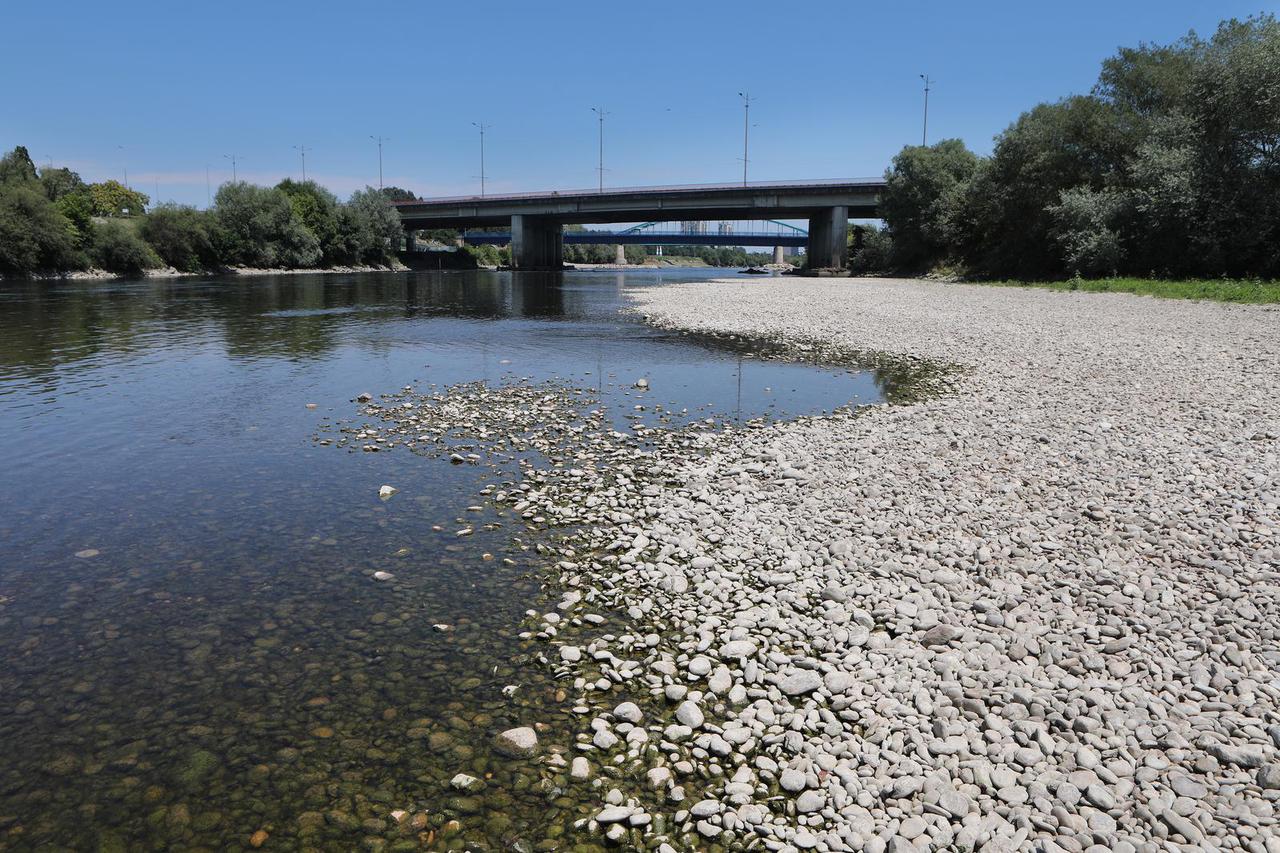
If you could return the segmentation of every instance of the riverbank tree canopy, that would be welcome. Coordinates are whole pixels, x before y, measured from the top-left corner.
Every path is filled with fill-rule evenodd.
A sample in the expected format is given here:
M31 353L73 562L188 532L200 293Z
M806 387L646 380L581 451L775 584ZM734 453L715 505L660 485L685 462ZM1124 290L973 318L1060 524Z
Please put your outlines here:
M888 170L883 212L892 246L890 266L913 273L941 264L955 263L975 276L1031 279L1116 274L1186 276L1280 277L1280 24L1272 14L1242 20L1227 20L1206 40L1193 32L1173 44L1127 47L1105 61L1092 92L1033 107L996 138L991 156L977 159L956 140L904 149Z

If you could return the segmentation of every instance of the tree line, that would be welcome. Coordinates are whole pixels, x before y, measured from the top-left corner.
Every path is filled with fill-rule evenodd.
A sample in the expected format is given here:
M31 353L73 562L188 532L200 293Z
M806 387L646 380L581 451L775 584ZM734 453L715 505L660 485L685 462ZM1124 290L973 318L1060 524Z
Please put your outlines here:
M37 169L24 146L19 146L0 159L0 273L23 274L79 270L94 267L126 275L166 265L185 272L211 271L231 266L271 268L301 268L356 264L385 265L393 261L403 235L399 215L390 200L408 194L396 188L360 190L344 202L313 181L285 180L271 188L240 181L225 183L218 190L210 210L169 203L149 208L150 198L115 181L87 184L75 172L65 168Z
M1120 274L1174 277L1280 277L1280 24L1272 14L1223 22L1208 40L1191 33L1172 44L1125 48L1105 61L1092 92L1033 107L997 137L990 157L978 157L958 139L902 149L890 166L881 208L885 228L855 228L850 262L855 270L917 272L946 265L976 277L1036 279Z

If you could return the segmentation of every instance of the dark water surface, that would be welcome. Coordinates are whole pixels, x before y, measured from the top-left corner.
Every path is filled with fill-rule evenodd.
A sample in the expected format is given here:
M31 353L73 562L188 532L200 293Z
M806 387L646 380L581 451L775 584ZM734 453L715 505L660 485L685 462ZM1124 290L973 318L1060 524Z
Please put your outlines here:
M486 749L495 731L539 721L552 727L548 739L570 745L575 727L556 696L557 684L515 636L527 607L546 607L537 553L512 546L520 526L500 508L467 511L495 472L402 453L362 453L316 444L334 421L358 419L355 395L468 381L565 380L600 391L616 426L625 429L637 403L729 419L810 413L882 398L875 374L756 359L728 347L663 333L618 316L624 289L706 274L644 271L528 276L486 272L279 276L78 283L0 281L0 849L325 849L575 849L566 827L599 792L573 792L526 763L497 759ZM482 797L451 791L447 781L460 771L490 779ZM376 497L384 482L402 490L388 502ZM462 541L454 533L464 521L478 532ZM393 583L370 580L378 569L396 574ZM653 384L644 395L631 386L642 376Z

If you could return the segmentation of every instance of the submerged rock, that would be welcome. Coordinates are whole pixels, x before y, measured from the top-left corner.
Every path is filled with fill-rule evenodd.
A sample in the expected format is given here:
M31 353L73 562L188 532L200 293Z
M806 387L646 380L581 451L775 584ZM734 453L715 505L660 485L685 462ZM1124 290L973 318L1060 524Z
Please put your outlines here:
M494 749L501 754L513 758L523 758L530 757L536 753L538 746L538 739L535 730L530 727L520 727L507 730L497 735L494 741Z

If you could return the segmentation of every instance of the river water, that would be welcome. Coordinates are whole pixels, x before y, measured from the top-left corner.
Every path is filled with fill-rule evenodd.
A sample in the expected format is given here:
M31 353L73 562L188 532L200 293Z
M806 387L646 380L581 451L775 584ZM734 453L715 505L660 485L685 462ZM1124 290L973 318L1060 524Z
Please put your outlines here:
M537 552L514 546L512 519L492 505L468 510L501 472L403 453L372 453L320 443L342 422L359 419L355 396L467 382L559 381L595 391L619 430L663 404L669 424L802 415L882 399L887 379L871 372L757 358L748 344L699 340L655 330L618 313L628 288L705 277L705 271L630 272L342 274L96 282L0 282L0 843L0 849L517 849L590 849L570 826L600 794L574 795L562 776L490 754L493 733L537 719L568 744L575 729L554 679L516 636L526 608L547 606ZM460 771L489 780L483 796L451 790L447 782ZM401 490L388 501L377 497L383 483ZM395 574L393 584L370 579L375 570ZM477 531L463 541L454 532L465 522Z

